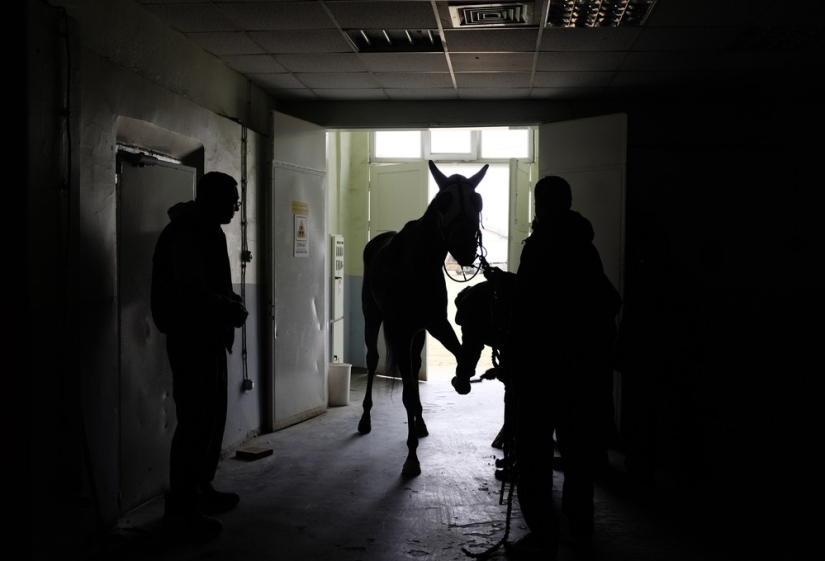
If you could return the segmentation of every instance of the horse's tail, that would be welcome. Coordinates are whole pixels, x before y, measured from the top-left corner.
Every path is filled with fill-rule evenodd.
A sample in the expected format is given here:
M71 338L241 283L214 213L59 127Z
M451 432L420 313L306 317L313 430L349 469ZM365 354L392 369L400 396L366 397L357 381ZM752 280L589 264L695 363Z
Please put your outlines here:
M393 339L391 331L387 329L386 323L384 323L384 337L386 350L385 363L387 377L388 376L395 378L400 377L400 371L398 365L398 361L392 348L391 342Z

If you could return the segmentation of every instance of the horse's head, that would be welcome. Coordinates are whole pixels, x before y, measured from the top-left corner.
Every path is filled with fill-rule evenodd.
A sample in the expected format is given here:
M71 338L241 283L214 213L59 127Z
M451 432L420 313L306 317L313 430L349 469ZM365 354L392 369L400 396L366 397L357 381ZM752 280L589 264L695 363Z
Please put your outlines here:
M439 216L442 230L448 251L461 266L471 266L475 260L478 248L478 236L480 225L480 214L482 210L482 197L475 190L485 175L489 165L485 165L476 174L469 178L456 174L448 177L437 168L433 161L429 161L429 168L439 188L439 192L432 202Z

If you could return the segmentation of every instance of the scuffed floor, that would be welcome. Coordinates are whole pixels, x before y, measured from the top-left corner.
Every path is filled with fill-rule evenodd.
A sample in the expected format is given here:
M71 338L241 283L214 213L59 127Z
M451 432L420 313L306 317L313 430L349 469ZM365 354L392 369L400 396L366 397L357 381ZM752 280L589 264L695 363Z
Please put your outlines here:
M220 536L204 544L164 544L158 537L163 504L159 498L126 515L97 559L152 560L338 561L463 560L484 552L502 540L507 529L507 491L494 476L495 461L503 452L490 446L499 429L503 412L503 386L494 380L475 384L469 396L455 394L447 376L437 376L419 385L430 435L420 441L421 476L405 480L400 473L406 454L406 421L399 384L383 377L376 380L371 434L360 436L357 431L367 375L353 371L349 405L330 408L325 414L277 432L259 437L249 444L273 449L272 455L250 462L231 458L222 461L215 483L216 488L238 492L242 501L235 510L219 516L225 527ZM713 510L696 489L683 489L665 482L655 489L637 490L625 479L621 454L612 451L610 468L600 478L596 491L595 558L602 561L687 561L753 558L718 523L726 518ZM509 540L514 540L526 532L515 498L509 523ZM562 544L559 561L576 559L574 552ZM557 508L563 473L554 470ZM507 559L503 547L492 554L488 559Z

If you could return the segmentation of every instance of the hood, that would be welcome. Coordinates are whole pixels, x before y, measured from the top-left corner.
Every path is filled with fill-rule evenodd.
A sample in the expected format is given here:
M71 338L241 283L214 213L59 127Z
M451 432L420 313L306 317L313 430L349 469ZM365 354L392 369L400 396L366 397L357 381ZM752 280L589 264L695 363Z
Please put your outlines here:
M173 221L188 217L194 216L197 212L195 201L189 201L187 202L181 202L174 205L168 209L167 213L171 221Z

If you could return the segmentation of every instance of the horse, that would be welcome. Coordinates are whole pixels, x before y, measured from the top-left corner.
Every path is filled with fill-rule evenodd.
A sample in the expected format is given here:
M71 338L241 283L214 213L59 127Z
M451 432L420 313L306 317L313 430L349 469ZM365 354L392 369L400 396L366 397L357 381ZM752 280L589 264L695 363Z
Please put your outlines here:
M415 476L421 473L417 452L419 438L429 435L422 413L418 383L426 332L435 337L457 360L456 374L451 382L457 393L464 395L470 392L470 381L476 367L466 368L461 344L447 316L447 291L442 269L448 253L463 267L472 266L476 259L480 243L480 214L482 210L482 196L475 191L490 166L486 164L470 178L457 174L448 177L429 160L429 169L439 189L422 216L405 224L401 230L381 233L370 240L363 250L364 276L362 291L362 309L365 321L366 358L368 374L362 414L358 426L361 435L371 432L372 385L379 358L377 344L380 327L383 323L387 353L386 362L388 375L401 377L403 390L402 399L407 414L408 434L407 440L408 454L402 469L402 476Z

